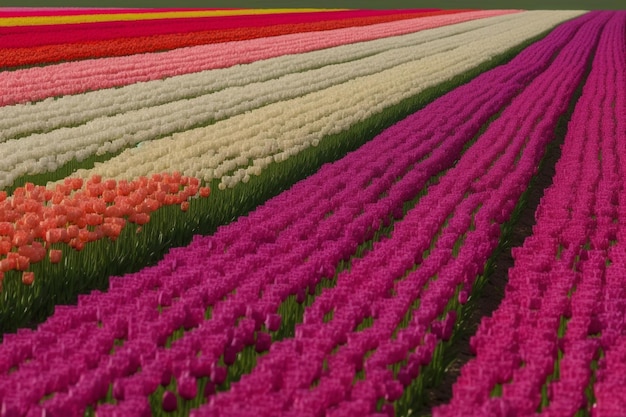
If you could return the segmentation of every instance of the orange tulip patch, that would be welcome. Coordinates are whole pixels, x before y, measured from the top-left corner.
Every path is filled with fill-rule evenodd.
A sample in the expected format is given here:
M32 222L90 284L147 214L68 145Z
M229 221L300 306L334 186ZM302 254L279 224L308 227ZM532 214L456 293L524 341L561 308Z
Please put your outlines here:
M29 183L16 189L12 195L0 191L0 274L13 270L23 271L22 283L30 286L35 278L28 270L30 265L42 261L48 256L51 263L56 264L62 260L62 250L50 248L52 244L65 244L76 250L81 250L89 243L105 238L115 241L128 223L135 223L139 229L150 221L151 213L166 205L180 205L182 211L188 211L190 207L189 198L196 196L207 198L210 194L209 187L201 187L198 179L183 176L178 172L153 175L149 178L141 177L133 181L104 179L97 175L85 181L79 178L66 178L63 183L50 188Z

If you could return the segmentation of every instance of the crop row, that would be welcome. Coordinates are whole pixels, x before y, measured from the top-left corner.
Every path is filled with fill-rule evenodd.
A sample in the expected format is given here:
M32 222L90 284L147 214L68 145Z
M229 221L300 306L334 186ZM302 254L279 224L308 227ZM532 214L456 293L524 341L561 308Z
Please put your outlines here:
M288 13L292 13L297 9L289 8L258 8L254 9L230 8L201 8L199 9L190 9L166 11L158 11L144 10L143 12L135 13L131 10L127 12L110 14L104 13L88 14L90 13L41 15L42 14L11 16L4 16L0 23L0 27L16 27L60 25L120 21L136 21L160 19L183 18L187 18L209 16L213 17L236 16L259 15L270 15ZM302 8L297 10L301 12L317 12L339 10L346 10L342 9Z
M230 382L230 390L215 395L196 415L244 415L240 405L254 406L253 415L317 415L320 410L335 415L373 414L381 398L387 410L430 362L438 342L452 336L458 303L465 303L475 279L498 242L500 225L507 220L530 180L558 120L583 77L587 61L610 14L592 13L558 26L545 40L532 45L511 62L484 74L438 100L355 151L233 223L219 229L213 236L196 238L190 246L173 250L158 266L111 280L110 291L81 297L78 306L61 308L37 330L5 336L0 355L2 406L6 413L40 412L44 408L53 415L74 415L103 400L116 402L97 406L98 415L136 415L150 413L148 398L160 392L157 409L169 410L178 399L194 400ZM238 381L229 379L245 350L269 351ZM292 297L306 305L298 319L280 309ZM495 115L495 120L473 144L471 138ZM388 237L381 236L382 228L393 221L393 230ZM342 260L351 266L333 278ZM324 285L330 287L314 298ZM413 316L402 325L406 314ZM370 250L358 250L366 243Z
M510 271L504 299L491 318L484 319L471 344L476 356L461 371L461 375L454 387L452 403L435 410L435 416L480 415L524 415L538 411L543 415L574 415L583 411L594 416L617 416L625 410L623 361L624 301L624 215L623 170L626 144L625 81L626 70L624 29L626 24L626 14L617 12L606 26L598 45L591 72L573 114L552 185L546 191L536 213L537 223L522 247L513 250L514 266Z
M168 152L169 157L190 163L194 155L203 155L196 165L186 168L186 175L200 176L200 168L216 170L213 175L204 175L204 181L222 177L237 166L227 166L222 162L234 156L246 162L258 160L282 151L292 156L306 146L282 137L284 131L314 145L328 133L321 128L327 114L336 113L335 131L344 130L381 108L387 107L482 61L486 52L479 53L475 48L485 36L492 36L511 24L517 24L517 15L496 18L477 30L439 39L412 47L399 48L353 61L286 75L260 83L253 83L208 94L97 119L73 128L58 129L46 134L37 134L0 144L0 152L9 155L0 174L0 187L10 186L21 175L51 172L74 159L81 161L94 154L114 153L141 142L177 133L174 137L153 141L141 151L151 149L150 155L141 152L133 157L158 166L159 143L185 148L186 155ZM114 167L99 173L106 177L113 177L125 171L120 161L127 155L122 155ZM125 165L135 165L134 178L157 171L136 165L136 160L125 159ZM432 67L445 59L449 70L432 77ZM484 51L502 48L511 41L508 37L495 44L485 45ZM228 120L203 129L188 128L224 119ZM462 50L473 57L472 61L453 62L462 58L458 52ZM270 157L265 164L254 162L254 174L258 175L263 166L272 162ZM417 92L409 87L417 76L420 81ZM546 28L543 24L531 29L530 36ZM202 143L208 143L213 153L199 147ZM385 99L376 98L385 89L389 92ZM393 80L393 87L382 83L385 78ZM309 140L302 132L317 132ZM269 128L271 123L282 130ZM536 17L525 16L537 22ZM295 108L299 113L299 118L294 114ZM249 149L252 142L256 149ZM340 107L344 112L335 112Z
M200 188L197 178L186 178L175 172L174 176L155 174L151 177L128 182L109 179L103 182L97 175L85 183L80 178L67 178L53 190L31 184L17 189L9 199L5 193L0 194L0 279L0 292L5 272L13 270L23 271L23 282L30 286L34 278L33 272L28 270L31 264L42 261L49 251L51 263L59 263L61 255L60 249L51 249L51 245L62 242L79 251L83 249L85 244L99 240L106 237L114 241L118 238L127 221L142 226L150 220L150 214L165 205L179 204L184 212L189 208L189 198L198 195L208 197L210 190L206 187Z
M0 72L0 85L5 93L0 98L0 105L6 105L39 100L55 96L74 94L105 88L115 87L212 69L222 68L249 63L283 55L307 52L352 43L368 41L386 37L396 36L499 14L499 11L478 11L404 20L361 27L337 29L312 33L301 33L236 42L222 43L178 49L159 53L150 53L73 62Z
M311 146L317 146L326 135L338 133L363 120L426 89L467 70L510 48L511 44L534 36L552 27L566 16L549 13L542 17L532 14L519 22L519 27L506 32L488 26L483 33L489 35L489 42L478 40L450 50L398 65L375 74L356 78L340 84L295 98L274 103L205 127L190 130L150 142L150 146L131 148L91 169L76 171L75 175L85 178L95 174L110 178L133 178L153 172L178 170L185 175L199 178L205 181L220 179L220 189L235 187L238 183L249 181L251 176L258 175L274 162L282 162ZM444 68L434 73L433 68Z

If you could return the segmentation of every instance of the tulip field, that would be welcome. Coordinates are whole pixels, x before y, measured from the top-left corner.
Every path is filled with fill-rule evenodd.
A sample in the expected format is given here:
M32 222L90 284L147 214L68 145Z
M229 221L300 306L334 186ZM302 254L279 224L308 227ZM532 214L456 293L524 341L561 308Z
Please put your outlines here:
M626 161L626 11L429 9L24 8L0 7L0 417L132 416L287 417L626 416Z

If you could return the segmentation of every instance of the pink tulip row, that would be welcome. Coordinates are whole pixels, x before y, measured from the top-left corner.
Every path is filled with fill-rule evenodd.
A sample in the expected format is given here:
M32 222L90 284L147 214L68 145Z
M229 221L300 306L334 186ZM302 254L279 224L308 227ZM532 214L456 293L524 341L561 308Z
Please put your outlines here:
M60 307L39 329L6 336L0 348L0 405L9 416L46 411L53 415L74 415L105 396L112 383L116 403L97 406L98 416L150 414L146 397L175 376L181 398L195 398L198 378L209 377L215 385L224 381L228 370L218 364L220 357L228 366L247 345L269 353L262 357L253 373L233 385L229 393L217 395L207 407L198 411L203 415L221 409L224 415L243 415L227 398L257 398L271 387L283 393L260 399L253 415L261 415L291 397L298 398L290 412L295 415L310 406L347 401L347 389L360 363L368 377L353 393L354 404L345 403L346 410L371 408L376 397L396 399L403 388L386 366L408 356L423 365L428 363L438 340L450 337L455 320L453 311L437 321L457 288L462 286L461 302L466 300L472 282L498 240L499 223L506 220L527 183L555 121L582 75L583 63L604 20L604 14L590 14L564 24L510 62L484 74L438 100L334 164L326 165L316 174L209 237L197 237L190 246L173 250L158 265L121 278L112 278L109 292L80 297L78 307ZM282 327L278 307L291 295L302 301L324 278L331 278L339 261L351 258L357 247L393 218L398 219L391 238L379 242L360 260L352 260L352 269L339 275L336 286L322 294L306 311L303 324L296 326L296 338L272 343L272 334ZM481 139L460 157L464 145L490 117L498 112L529 84ZM431 177L458 161L403 219L403 204L416 196ZM410 326L394 342L389 336L414 299L424 296ZM352 330L366 317L375 318L373 326L359 333ZM167 349L166 340L179 327L188 330ZM415 377L416 367L409 365L398 378L405 382ZM552 82L565 65L570 69L563 85ZM411 276L393 283L415 264L421 265ZM465 243L455 258L452 247L465 237ZM328 356L330 373L322 373L322 360ZM325 381L309 393L309 386L318 377ZM369 346L377 352L366 362L363 357ZM513 176L508 170L524 148ZM439 275L425 292L422 285L435 274ZM164 397L164 408L171 408L172 392ZM336 312L328 323L321 323L329 310ZM341 345L336 358L329 351ZM395 287L395 295L380 296ZM124 342L110 352L116 340ZM210 305L211 319L204 319Z
M504 300L491 318L484 319L470 343L477 356L461 369L461 375L453 388L453 398L450 404L435 410L433 416L488 416L529 415L539 411L541 415L571 416L582 410L594 416L618 416L626 409L625 372L623 333L625 329L626 259L624 249L626 200L623 192L626 140L626 46L625 42L626 12L614 13L601 35L590 72L570 123L552 186L547 190L536 213L537 223L522 247L513 250L514 266L510 271ZM491 394L498 385L500 393Z
M5 72L0 73L0 88L4 92L0 98L0 106L39 100L54 96L81 93L87 91L113 87L190 73L248 63L281 55L301 53L347 44L400 35L481 18L501 15L513 11L474 11L433 17L412 19L374 25L310 33L304 33L178 49L162 53L154 53L72 62Z

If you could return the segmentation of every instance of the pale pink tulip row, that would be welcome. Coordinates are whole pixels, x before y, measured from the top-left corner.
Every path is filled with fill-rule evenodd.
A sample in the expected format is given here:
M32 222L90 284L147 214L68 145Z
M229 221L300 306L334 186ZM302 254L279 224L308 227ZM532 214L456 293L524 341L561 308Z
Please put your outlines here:
M297 54L350 43L361 42L386 37L400 35L476 19L516 12L512 10L494 10L465 12L448 15L419 18L366 26L310 33L295 34L235 42L222 43L179 49L161 53L154 53L72 62L0 73L0 90L4 91L0 99L0 106L39 100L49 97L81 93L87 91L126 85L212 69L229 67L287 54Z

